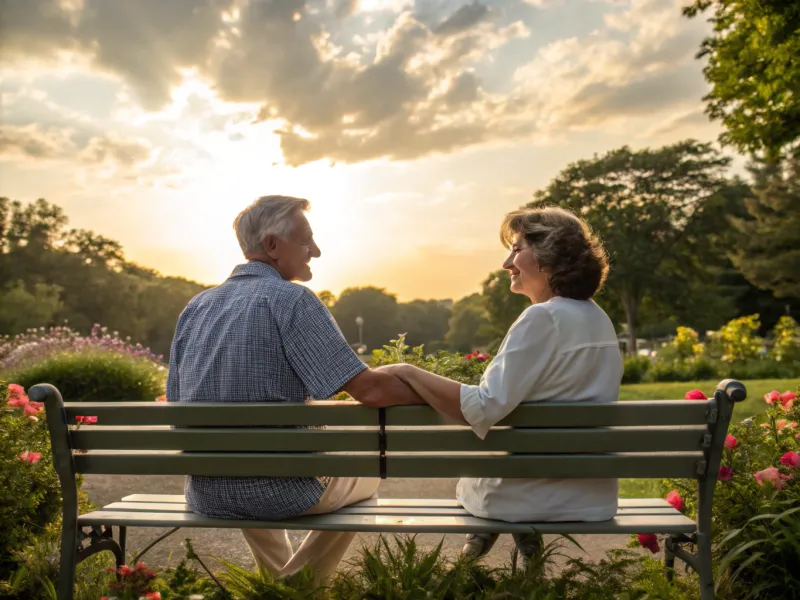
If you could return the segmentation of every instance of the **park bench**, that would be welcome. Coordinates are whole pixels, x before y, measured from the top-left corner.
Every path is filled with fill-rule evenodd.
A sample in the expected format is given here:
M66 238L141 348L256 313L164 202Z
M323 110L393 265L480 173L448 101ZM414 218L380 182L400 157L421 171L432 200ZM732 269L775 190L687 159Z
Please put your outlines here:
M103 549L113 552L119 565L125 562L126 527L255 528L400 533L538 532L544 534L616 534L651 533L667 535L666 564L672 568L676 557L690 565L700 576L702 600L714 598L710 536L712 500L725 438L735 402L746 399L746 390L739 381L725 380L708 401L642 401L601 404L576 402L524 403L480 441L469 428L449 425L427 405L374 409L350 402L206 404L181 404L138 402L64 403L58 390L47 384L36 385L28 392L32 400L44 402L55 464L63 493L63 522L58 600L71 599L76 563ZM413 478L498 477L553 478L687 478L699 481L697 521L687 518L662 499L621 499L616 517L606 522L514 523L486 520L468 515L454 500L392 499L367 500L334 513L267 522L212 519L190 512L182 496L133 494L91 513L79 515L76 474L249 476L347 476ZM78 416L97 416L97 425L72 427ZM695 545L695 554L683 546Z

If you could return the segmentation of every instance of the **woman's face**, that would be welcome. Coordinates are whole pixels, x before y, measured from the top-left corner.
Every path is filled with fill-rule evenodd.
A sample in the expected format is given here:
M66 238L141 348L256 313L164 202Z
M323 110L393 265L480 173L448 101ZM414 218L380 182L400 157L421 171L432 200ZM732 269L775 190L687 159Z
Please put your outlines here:
M550 299L553 295L548 282L548 273L540 268L539 264L534 255L534 251L522 235L517 235L511 246L511 252L502 267L509 272L511 279L511 284L510 288L512 292L525 295L534 303L544 302Z

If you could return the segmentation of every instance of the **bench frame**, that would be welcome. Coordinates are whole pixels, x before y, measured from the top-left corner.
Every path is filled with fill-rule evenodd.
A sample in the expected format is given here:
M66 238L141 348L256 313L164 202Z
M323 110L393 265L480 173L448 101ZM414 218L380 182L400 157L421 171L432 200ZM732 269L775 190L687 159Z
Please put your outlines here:
M70 437L68 414L72 405L65 405L59 391L49 384L39 384L29 389L29 396L33 401L44 402L55 467L62 489L62 511L63 515L58 600L71 600L73 593L76 565L93 554L104 551L113 552L117 566L124 564L126 551L126 525L118 520L112 524L99 522L86 524L86 518L79 519L77 475L81 471L77 468ZM668 534L665 545L665 561L668 577L672 576L675 559L680 559L694 569L700 578L701 600L714 600L714 587L711 554L711 523L713 495L723 451L723 446L735 403L746 399L746 389L739 381L725 380L719 384L713 397L704 403L707 431L702 440L703 459L697 462L698 506L695 531L689 534L660 531ZM266 528L309 529L314 517L268 523L255 523ZM385 424L393 409L381 410L379 419L381 424L381 475L385 477ZM498 531L508 530L512 524L473 519L481 523L474 531L485 530L496 522ZM537 531L537 525L553 533L559 533L556 523L540 524L523 524L531 531ZM572 533L580 533L580 524L570 523L565 529ZM395 531L399 529L388 527L369 527L370 531ZM346 530L365 530L349 527L336 527L326 526L325 529ZM424 530L445 533L450 529L432 527ZM686 549L685 545L696 545L695 554ZM433 410L426 407L413 407L414 411ZM113 527L118 527L118 537L114 540ZM93 403L99 412L101 405L110 403ZM78 405L85 411L90 410L85 404ZM163 534L155 543L168 536ZM255 525L249 521L248 527Z

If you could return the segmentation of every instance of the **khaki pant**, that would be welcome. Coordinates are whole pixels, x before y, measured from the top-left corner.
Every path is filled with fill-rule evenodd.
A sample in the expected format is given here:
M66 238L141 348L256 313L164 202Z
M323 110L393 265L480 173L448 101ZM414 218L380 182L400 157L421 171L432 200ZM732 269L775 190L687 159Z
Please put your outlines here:
M312 566L317 582L324 582L332 575L355 536L356 532L312 531L308 534L298 550L294 553L286 530L242 529L243 535L250 548L256 563L277 578L282 578L300 571L306 565ZM377 496L380 479L372 478L341 477L331 479L318 504L302 514L309 515L329 513L351 504Z

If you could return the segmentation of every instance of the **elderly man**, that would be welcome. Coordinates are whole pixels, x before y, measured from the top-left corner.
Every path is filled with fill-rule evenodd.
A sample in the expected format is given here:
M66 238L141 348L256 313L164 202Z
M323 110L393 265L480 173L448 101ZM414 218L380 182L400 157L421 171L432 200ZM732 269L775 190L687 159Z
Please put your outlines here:
M310 207L307 200L281 196L264 196L243 210L233 223L246 263L237 266L225 282L194 297L179 317L171 349L167 396L169 402L304 402L310 398L325 399L343 390L360 402L372 407L424 403L410 387L391 373L372 370L362 363L347 343L328 310L308 288L291 282L311 280L310 260L321 255L304 212ZM187 477L185 492L191 510L210 517L237 519L276 520L301 515L325 513L374 496L380 481L374 478L248 477ZM310 565L320 580L327 578L335 569L356 534L312 531L294 555L286 532L243 528L243 534L258 564L280 578Z

